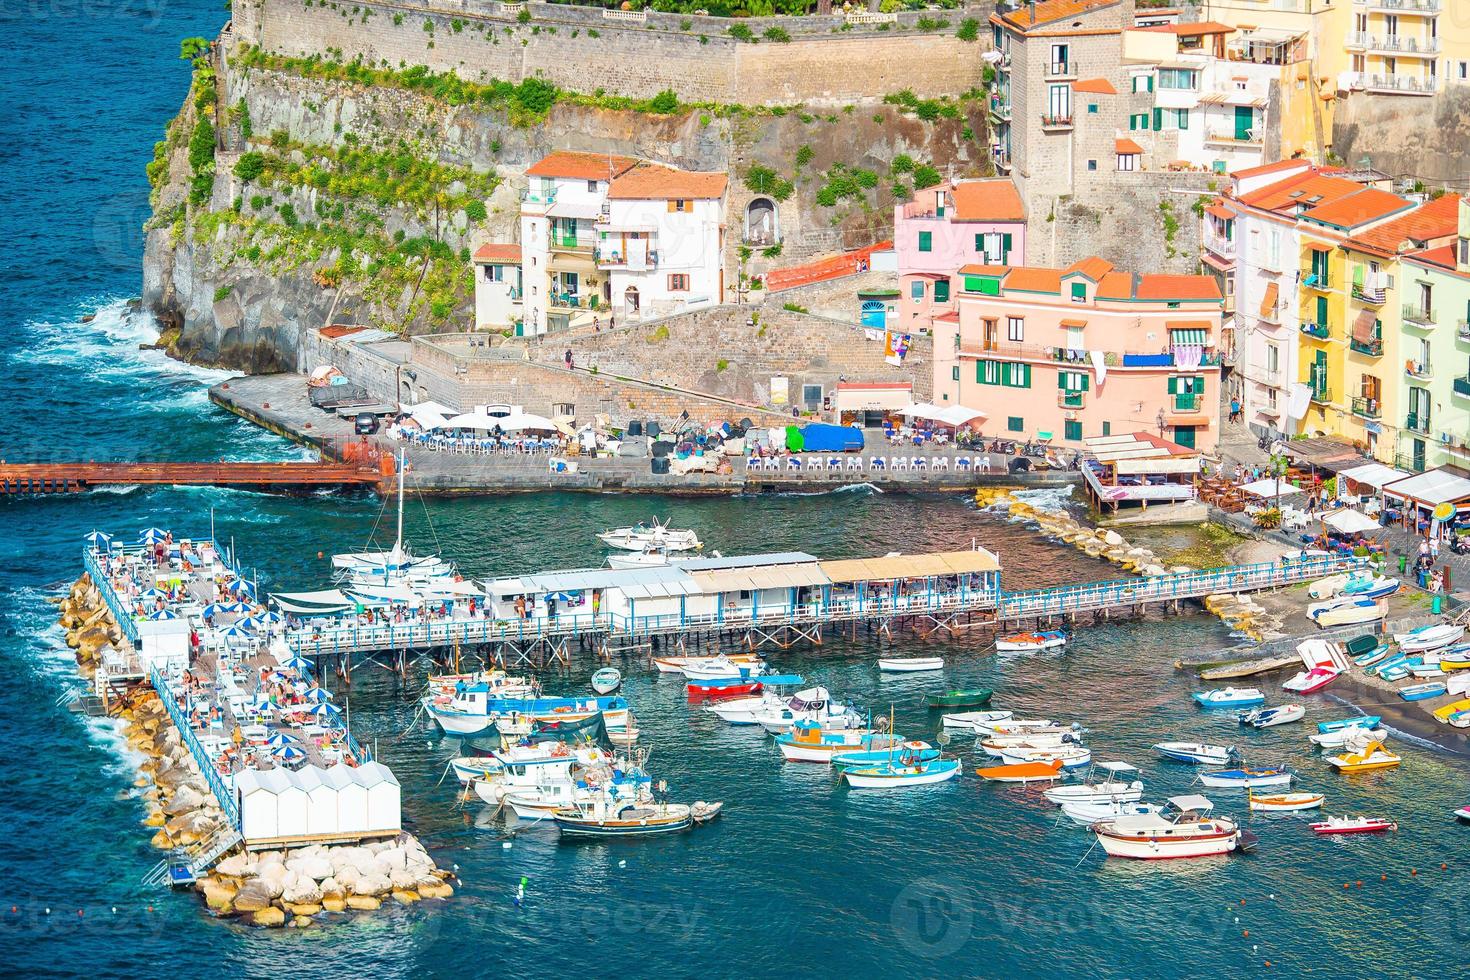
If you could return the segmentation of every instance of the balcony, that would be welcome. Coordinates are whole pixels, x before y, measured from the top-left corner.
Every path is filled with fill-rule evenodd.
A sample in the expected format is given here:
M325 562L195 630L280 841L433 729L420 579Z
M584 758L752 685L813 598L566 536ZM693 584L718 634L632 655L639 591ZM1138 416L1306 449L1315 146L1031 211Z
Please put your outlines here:
M564 234L554 234L549 237L549 246L552 251L582 255L591 255L597 244L597 236L590 234L585 235L579 234L570 235Z
M1012 116L1012 108L1010 102L996 97L992 97L989 110L992 121L1010 121Z
M1329 292L1333 289L1330 270L1322 269L1317 270L1303 269L1301 275L1301 285L1305 288L1320 292Z
M1085 407L1086 393L1081 391L1075 391L1059 390L1057 400L1058 406L1065 409L1081 409Z
M1354 415L1362 418L1375 420L1381 418L1381 403L1379 399L1363 397L1353 397L1351 404L1351 410Z
M1300 326L1300 332L1304 335L1323 341L1330 339L1330 331L1327 324L1308 321L1304 321Z
M1350 80L1350 87L1371 92L1379 92L1391 94L1433 95L1437 87L1437 79L1399 74L1379 74L1359 73Z
M1198 411L1202 403L1202 396L1198 393L1178 393L1173 396L1173 413L1194 413Z
M1330 389L1324 385L1310 385L1310 400L1314 403L1326 405L1331 403L1332 397Z
M553 293L550 300L550 306L554 309L592 309L596 307L593 305L594 297L568 293Z
M1400 55L1432 57L1440 51L1440 42L1438 38L1421 38L1392 34L1380 36L1358 32L1349 35L1345 46L1349 49L1364 50L1370 52L1382 52L1393 55Z
M1421 472L1425 469L1426 461L1422 453L1417 454L1397 453L1394 465L1399 469L1407 472L1416 473Z
M1382 285L1358 283L1354 282L1351 292L1354 299L1366 304L1375 305L1382 305L1386 300L1386 290Z
M618 248L604 248L599 246L594 256L598 269L630 269L634 271L652 271L658 268L658 252L654 250L625 254Z
M1063 60L1065 61L1048 62L1045 66L1045 74L1048 79L1076 78L1078 71L1079 65L1074 60Z
M1073 116L1069 114L1063 115L1041 114L1041 127L1043 131L1058 132L1070 131L1073 127Z
M1428 361L1411 361L1406 362L1405 373L1409 378L1419 380L1428 380L1432 378L1432 367Z
M1354 4L1367 7L1372 11L1401 14L1415 14L1431 17L1436 16L1441 10L1441 0L1354 0Z
M1219 256L1233 259L1236 254L1236 242L1232 239L1208 230L1204 233L1203 240L1205 248Z
M1349 345L1351 351L1373 357L1381 357L1383 353L1383 343L1380 337L1361 340L1354 338L1350 340Z
M1457 341L1464 343L1470 343L1470 320L1457 320Z
M1437 322L1436 312L1432 307L1426 308L1419 304L1405 304L1402 308L1402 318L1405 324L1421 328L1432 328Z
M1457 395L1470 398L1470 376L1453 378L1453 391Z
M1091 362L1088 350L1013 343L1008 341L979 344L962 344L955 349L961 358L995 360L1028 361L1075 365L1080 369L1091 368ZM1105 355L1105 365L1110 369L1124 369L1143 368L1159 370L1176 367L1175 356L1171 351L1158 352L1108 351ZM1196 368L1220 367L1224 359L1217 348L1206 348Z
M1423 413L1409 412L1406 417L1404 428L1409 431L1424 434L1428 434L1430 430L1430 418L1427 411Z
M1249 130L1243 135L1234 130L1226 130L1224 131L1209 131L1204 138L1204 143L1210 144L1245 147L1262 147L1264 138L1253 130Z

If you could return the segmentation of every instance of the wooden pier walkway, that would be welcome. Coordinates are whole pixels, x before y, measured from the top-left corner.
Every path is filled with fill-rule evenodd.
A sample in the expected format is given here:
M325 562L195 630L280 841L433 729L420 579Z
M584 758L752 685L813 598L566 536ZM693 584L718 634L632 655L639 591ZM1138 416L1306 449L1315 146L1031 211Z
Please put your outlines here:
M101 485L176 485L304 489L357 486L375 488L394 474L392 457L381 457L377 460L354 462L317 461L313 462L124 462L0 463L0 495L74 493Z
M285 639L294 653L307 657L364 655L480 647L507 665L568 661L570 644L589 646L605 658L618 649L648 646L659 641L680 652L687 643L712 634L735 634L743 647L754 649L768 644L784 648L803 641L821 644L823 630L856 629L860 624L891 638L894 625L908 625L924 635L942 631L954 635L978 625L1001 628L1031 620L1075 619L1081 615L1131 615L1151 604L1174 604L1218 593L1241 593L1290 586L1362 566L1362 558L1326 556L1286 562L1260 563L1018 592L999 590L944 590L933 587L904 594L834 598L829 589L809 600L787 606L726 607L714 615L629 616L605 613L561 615L553 619L505 620L474 618L380 625L317 625L289 631Z

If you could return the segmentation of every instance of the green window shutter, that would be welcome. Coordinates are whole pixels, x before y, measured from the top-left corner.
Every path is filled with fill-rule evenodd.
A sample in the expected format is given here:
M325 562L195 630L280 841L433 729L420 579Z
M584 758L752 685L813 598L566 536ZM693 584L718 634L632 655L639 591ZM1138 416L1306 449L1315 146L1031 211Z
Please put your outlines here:
M1013 235L1010 233L1002 233L1002 262L1009 265L1012 248Z
M1063 390L1067 390L1069 385L1069 372L1063 371L1058 371L1058 387Z
M1188 128L1190 111L1186 108L1182 108L1177 111L1178 128L1181 130L1187 130Z
M1090 390L1090 375L1083 373L1079 373L1078 377L1080 381L1080 389L1082 392L1086 392Z
M1082 425L1080 421L1068 420L1064 420L1064 439L1072 441L1080 441L1082 438Z
M1086 283L1082 282L1075 282L1071 284L1071 297L1075 300L1085 300L1086 296Z
M982 291L982 285L984 280L980 277L967 275L964 279L964 290L968 292L978 292Z
M1205 376L1199 375L1194 378L1194 385L1192 390L1196 393L1202 394L1205 390Z
M1168 378L1167 387L1168 394L1173 395L1178 393L1178 379L1175 375Z
M924 252L932 251L932 232L919 232L918 239L918 243L919 251Z
M947 302L950 294L950 285L948 280L936 280L934 286L934 302Z
M983 243L984 234L976 234L974 237L974 251L981 254L984 250Z
M1162 109L1157 107L1153 109L1153 128L1156 130L1162 130L1163 126L1162 119Z
M1110 422L1104 421L1102 424L1102 436L1109 436L1111 433L1111 427Z
M981 277L979 292L985 295L1000 295L1000 279L995 277Z
M1325 325L1328 320L1328 302L1326 297L1320 296L1316 298L1317 323Z
M952 380L956 382L960 381L960 369L958 365L955 365L952 369Z
M1147 77L1147 91L1152 93L1155 89L1154 76L1150 73Z
M1008 431L1015 432L1024 432L1024 421L1022 417L1008 417Z
M1137 120L1138 118L1136 114L1130 114L1129 119L1129 127L1130 131L1137 131Z
M1011 383L1011 371L1012 365L1008 362L1003 362L999 364L999 376L1000 384L1008 387Z

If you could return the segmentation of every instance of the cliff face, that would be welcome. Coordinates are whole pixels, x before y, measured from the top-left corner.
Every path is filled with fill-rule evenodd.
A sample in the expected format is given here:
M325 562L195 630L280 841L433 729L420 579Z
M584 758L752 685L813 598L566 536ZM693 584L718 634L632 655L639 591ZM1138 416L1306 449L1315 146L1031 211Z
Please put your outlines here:
M356 322L404 333L465 329L471 321L473 297L471 250L481 242L516 240L523 169L555 148L637 155L695 169L731 172L726 263L731 280L807 255L872 242L891 234L892 202L918 182L988 173L988 140L980 101L916 102L912 99L812 108L744 110L704 105L658 114L645 103L564 94L549 106L481 86L469 92L412 69L363 72L265 55L225 36L209 65L197 67L194 88L150 166L155 206L146 237L143 299L167 327L173 352L187 359L251 371L311 368L299 362L302 333L330 322ZM778 250L740 246L745 207L757 194L775 198L782 243Z

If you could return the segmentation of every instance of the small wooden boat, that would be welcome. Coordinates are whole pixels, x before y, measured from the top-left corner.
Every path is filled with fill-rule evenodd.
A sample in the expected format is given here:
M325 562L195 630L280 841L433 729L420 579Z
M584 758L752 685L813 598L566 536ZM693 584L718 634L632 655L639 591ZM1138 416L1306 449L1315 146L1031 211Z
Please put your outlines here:
M829 760L834 769L862 768L875 766L900 757L912 759L919 762L928 762L939 758L941 753L928 742L917 740L908 740L895 747L837 752L831 755Z
M1388 655L1391 649L1390 645L1386 643L1379 643L1368 651L1353 658L1354 665L1361 668L1371 667L1385 659Z
M1244 712L1239 717L1240 723L1259 729L1271 727L1302 720L1305 714L1305 707L1296 703L1268 708L1262 708Z
M1055 728L1014 734L982 736L977 740L976 746L987 755L1000 758L1007 750L1018 749L1053 749L1082 744L1082 736L1079 732L1064 728Z
M1400 689L1398 693L1403 700L1410 702L1432 699L1443 695L1446 691L1445 683L1437 681L1411 685ZM1470 706L1470 702L1466 702L1466 706ZM1435 715L1438 717L1438 710Z
M931 709L981 707L989 703L994 693L991 689L973 689L971 690L955 690L928 696L926 705Z
M696 825L702 825L715 819L721 814L723 807L723 801L710 802L702 801L697 801L690 805L690 814L693 821Z
M842 777L850 787L857 789L891 789L933 784L950 780L960 775L960 763L958 759L936 758L928 761L908 756L901 756L894 761L880 763L876 766L845 768L842 772Z
M1377 833L1397 830L1397 823L1384 818L1368 817L1343 817L1330 817L1323 821L1313 823L1309 825L1313 832L1320 835L1339 835L1363 833Z
M450 764L459 782L466 784L482 779L488 779L501 771L503 765L497 760L487 756L466 756L453 759Z
M1457 644L1441 651L1439 659L1440 666L1447 671L1462 670L1470 668L1470 644Z
M615 691L621 686L622 680L621 672L617 668L611 667L604 667L594 672L591 678L591 687L599 694L610 694Z
M1230 770L1219 770L1200 774L1197 778L1202 785L1214 788L1251 788L1289 785L1293 777L1289 771L1281 769L1264 769L1243 768Z
M1134 816L1158 813L1162 809L1160 805L1137 802L1124 802L1088 803L1067 801L1060 804L1061 812L1075 823L1088 827L1101 820L1109 820L1123 816Z
M997 782L1014 782L1025 783L1043 781L1053 781L1062 777L1062 763L1058 760L1043 762L1033 762L1015 765L1004 765L977 769L976 773L984 779Z
M1226 687L1192 694L1193 699L1203 708L1241 708L1258 706L1265 703L1265 697L1258 689Z
M1381 716L1369 715L1362 715L1349 718L1319 723L1317 727L1320 733L1326 733L1348 728L1358 727L1369 729L1376 727L1381 722Z
M1201 743L1177 742L1162 742L1154 745L1153 749L1166 758L1176 761L1197 764L1222 765L1227 763L1235 753L1235 748Z
M1470 699L1462 699L1450 703L1436 709L1433 713L1435 719L1441 722L1448 722L1452 715L1460 712L1470 710ZM1405 691L1410 690L1406 688Z
M1371 669L1369 673L1375 673L1380 677L1387 679L1389 674L1402 668L1404 674L1408 673L1406 665L1410 658L1407 654L1397 653L1389 656Z
M1318 666L1309 670L1300 672L1281 684L1282 688L1297 693L1311 693L1321 690L1337 679L1343 672L1338 668L1330 666Z
M621 837L641 837L685 831L695 825L690 806L681 804L608 803L600 798L593 804L557 810L551 815L563 838L578 839Z
M1403 654L1423 653L1449 646L1465 635L1464 625L1448 624L1434 624L1425 626L1403 633L1395 634L1394 639Z
M878 663L880 671L896 673L936 671L944 669L944 659L939 657L917 658L879 658Z
M996 651L1039 651L1063 647L1067 642L1067 634L1062 630L1044 630L1034 632L1013 634L996 639Z
M730 700L758 695L763 691L763 684L757 680L726 679L728 680L704 680L687 682L687 699L689 703L699 703L707 701Z
M1029 763L1058 761L1066 769L1074 769L1089 765L1092 759L1091 750L1084 747L1069 747L1065 746L1047 747L1031 747L1017 746L1003 750L1000 757L1007 765L1020 765Z
M1200 679L1206 681L1231 680L1270 672L1299 662L1299 656L1293 652L1274 656L1206 665L1200 669Z
M942 728L948 728L990 732L992 726L1009 721L1012 717L1012 712L1004 710L989 710L991 711L962 712L944 715L941 720Z
M1325 795L1303 792L1260 795L1249 792L1248 797L1249 810L1261 812L1290 812L1306 810L1321 807L1325 800Z
M683 674L686 668L703 666L718 659L734 664L743 669L757 668L763 665L764 661L754 654L731 653L714 656L696 656L654 657L652 662L659 673L672 673Z

